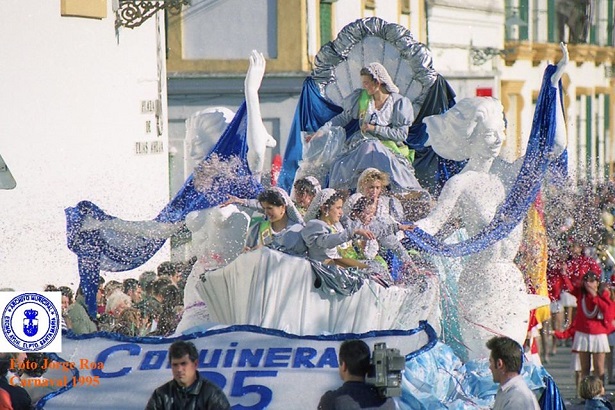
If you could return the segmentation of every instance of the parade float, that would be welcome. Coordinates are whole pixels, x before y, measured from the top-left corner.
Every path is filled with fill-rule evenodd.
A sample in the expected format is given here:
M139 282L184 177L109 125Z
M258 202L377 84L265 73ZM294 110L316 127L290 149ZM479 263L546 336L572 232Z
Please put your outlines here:
M512 262L520 242L520 224L536 196L543 177L565 147L558 81L567 60L566 49L560 67L550 66L546 72L525 157L512 165L497 158L504 133L501 104L492 99L464 101L453 107L454 94L444 78L433 70L430 51L404 28L373 17L351 23L319 51L313 72L304 82L278 184L289 191L296 175L319 174L325 185L328 160L305 161L304 133L314 132L341 110L345 98L360 86L360 68L376 60L386 67L400 91L412 101L415 118L406 142L418 152L414 163L417 174L438 174L431 191L439 196L435 208L421 217L402 241L405 247L430 260L430 271L417 269L421 282L383 287L366 278L352 294L343 294L325 286L316 286L308 259L265 248L242 253L250 216L235 206L219 207L230 195L253 199L263 188L260 182L264 149L271 141L261 122L257 91L266 67L257 53L253 54L246 81L246 100L219 136L200 136L199 149L207 154L179 192L153 221L126 221L109 215L87 200L66 209L68 247L79 256L80 284L91 313L95 313L95 297L100 271L114 272L137 268L151 257L171 235L185 228L191 232L193 254L198 258L185 287L185 312L174 338L130 338L113 334L65 335L59 360L74 364L63 387L39 401L39 408L82 408L85 402L94 408L117 408L112 392L130 386L131 396L122 399L122 409L142 408L154 388L170 378L166 348L177 337L194 341L200 351L199 370L224 389L234 409L315 408L323 392L339 385L336 348L343 339L361 338L373 346L381 342L405 355L401 396L395 399L400 409L488 408L496 391L486 360L484 343L490 336L504 334L524 343L530 310L546 302L527 293L521 274ZM556 408L557 390L544 368L526 362L523 375L549 408ZM458 231L443 238L437 234L451 217L467 221ZM79 366L82 360L99 364L94 369ZM221 112L207 112L200 125L213 115L219 120ZM414 196L401 196L410 210ZM447 182L445 177L457 173L467 159L466 168ZM478 124L490 132L473 132ZM459 136L460 127L469 132ZM495 141L482 138L497 135Z

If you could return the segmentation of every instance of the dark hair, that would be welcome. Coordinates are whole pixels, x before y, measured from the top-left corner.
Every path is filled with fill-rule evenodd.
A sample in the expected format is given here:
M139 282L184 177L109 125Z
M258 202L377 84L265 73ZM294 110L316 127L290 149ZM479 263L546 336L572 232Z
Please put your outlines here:
M361 196L355 203L352 208L350 215L352 219L356 218L369 207L373 205L375 203L374 199L369 197Z
M263 191L258 195L257 200L260 202L266 202L272 205L277 206L286 206L286 202L285 202L284 198L280 192L274 189L268 189Z
M163 294L163 290L166 286L171 285L172 285L172 281L167 277L163 277L156 279L151 285L151 291L154 296L164 296Z
M36 366L24 366L23 373L29 376L34 377L39 377L43 375L47 371L47 367L43 368L46 359L50 362L49 356L44 353L34 352L27 352L26 355L26 361L31 364L36 364Z
M156 280L157 277L156 272L152 271L144 271L139 277L139 283L144 291L147 293L145 294L151 294L152 289L151 287L152 283Z
M592 399L597 396L601 394L603 386L602 380L598 377L594 375L590 375L583 378L579 386L579 394L581 398L588 400Z
M302 192L314 196L317 192L316 188L312 182L308 179L304 177L297 180L293 185L293 187L297 193Z
M14 354L10 353L0 353L0 377L6 377L7 373L11 366L11 359L15 358L14 357Z
M361 67L360 74L362 76L367 76L371 77L373 81L376 81L375 77L373 75L367 67L363 67L362 69Z
M197 361L198 357L198 352L195 346L192 342L180 340L171 344L169 348L169 362L173 359L179 359L187 355L188 355L191 362Z
M322 209L323 207L330 210L330 208L336 201L344 199L344 195L340 192L337 191L331 195L331 197L326 200L321 206ZM323 211L319 210L317 216L319 219L322 215L321 214L322 212Z
M368 345L364 341L356 339L351 340L347 340L342 343L339 350L339 361L345 363L349 373L354 376L365 377L369 370L370 364L370 350Z
M501 359L507 371L512 372L520 373L522 366L522 361L523 349L517 342L510 338L503 336L492 337L486 344L486 347L491 350L491 356L494 361Z
M62 296L66 296L68 299L70 305L73 301L73 290L66 286L60 286L58 289L61 293Z
M123 285L123 292L128 295L128 292L137 290L138 287L140 287L139 281L133 278L129 278L124 280Z
M172 276L176 274L177 273L181 272L181 266L177 263L172 262L168 261L166 261L157 266L157 274L159 277L164 276Z
M58 291L59 289L54 285L48 284L50 285L46 285L44 289L45 292Z

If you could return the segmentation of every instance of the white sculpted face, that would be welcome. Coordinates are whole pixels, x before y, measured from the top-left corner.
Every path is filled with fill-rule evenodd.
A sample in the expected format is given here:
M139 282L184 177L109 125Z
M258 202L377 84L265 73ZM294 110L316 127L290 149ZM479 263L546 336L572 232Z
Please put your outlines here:
M475 131L472 138L472 156L476 156L487 159L497 157L501 150L505 136L502 128L486 128L483 126L479 126Z

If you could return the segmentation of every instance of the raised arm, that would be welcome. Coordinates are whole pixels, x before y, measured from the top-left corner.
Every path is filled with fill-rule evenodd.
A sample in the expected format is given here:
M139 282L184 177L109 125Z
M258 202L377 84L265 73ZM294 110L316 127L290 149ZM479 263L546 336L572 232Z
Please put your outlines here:
M266 61L262 53L253 50L249 58L249 68L244 83L244 88L247 111L247 128L248 152L247 157L250 168L254 175L259 179L264 166L266 149L268 147L274 147L276 143L275 139L269 134L263 123L258 92L265 72Z
M565 70L569 60L569 56L566 44L560 42L560 47L562 51L562 59L558 62L556 71L551 78L551 85L556 88L557 92L556 109L556 132L553 150L553 155L555 158L559 157L566 148L567 144L567 131L562 104L560 103L561 95L560 96L561 90L559 86L559 82Z

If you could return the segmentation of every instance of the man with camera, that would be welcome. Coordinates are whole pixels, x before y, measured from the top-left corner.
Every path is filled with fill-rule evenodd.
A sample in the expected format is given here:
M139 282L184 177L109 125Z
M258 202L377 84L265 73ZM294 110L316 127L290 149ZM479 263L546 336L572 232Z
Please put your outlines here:
M392 398L383 396L382 391L375 386L366 382L366 377L370 370L370 350L367 344L361 340L347 340L341 344L339 352L339 370L340 378L345 382L342 386L336 390L326 392L321 398L318 409L329 410L372 409L392 410L396 408L395 404Z

